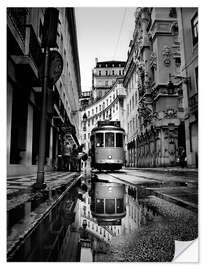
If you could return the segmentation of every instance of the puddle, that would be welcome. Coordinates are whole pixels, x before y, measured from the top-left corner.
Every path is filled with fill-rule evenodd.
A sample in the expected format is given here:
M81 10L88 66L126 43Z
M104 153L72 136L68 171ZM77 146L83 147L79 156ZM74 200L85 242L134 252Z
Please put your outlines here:
M189 241L197 238L197 214L159 198L152 196L146 192L144 187L133 185L122 184L118 181L113 182L93 180L82 178L80 182L76 185L59 201L55 205L40 221L37 227L36 225L25 239L18 243L20 245L8 254L8 261L53 261L74 262L81 260L83 251L89 251L90 260L98 262L147 262L152 261L165 262L172 261L175 253L175 240L184 241ZM43 205L40 206L42 209L37 211L38 201L33 204L27 205L27 213L31 208L33 219L38 218L43 212ZM18 227L14 226L17 231Z

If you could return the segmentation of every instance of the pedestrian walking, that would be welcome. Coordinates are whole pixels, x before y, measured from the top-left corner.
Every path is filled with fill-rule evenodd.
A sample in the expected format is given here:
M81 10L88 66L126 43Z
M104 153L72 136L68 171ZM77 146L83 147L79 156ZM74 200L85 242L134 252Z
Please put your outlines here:
M69 142L67 140L64 144L64 168L66 171L70 171L70 166L71 154L72 148Z
M179 162L181 167L184 168L186 165L186 154L185 150L183 146L180 146L179 149Z

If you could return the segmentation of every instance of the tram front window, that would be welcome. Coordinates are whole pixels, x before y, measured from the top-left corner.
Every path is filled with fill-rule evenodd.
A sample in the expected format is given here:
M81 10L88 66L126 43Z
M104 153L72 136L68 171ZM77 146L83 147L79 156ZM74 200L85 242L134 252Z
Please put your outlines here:
M113 199L106 199L105 204L105 212L108 214L114 214L115 212L115 200Z
M116 207L117 213L122 213L124 211L123 206L123 199L118 199L116 200L117 204Z
M116 147L123 147L123 134L121 133L116 133Z
M114 147L114 133L111 133L109 132L105 134L105 147Z
M105 134L101 133L96 133L96 147L103 147L104 145L104 136L103 135Z
M96 213L101 214L105 213L104 212L104 199L96 199Z

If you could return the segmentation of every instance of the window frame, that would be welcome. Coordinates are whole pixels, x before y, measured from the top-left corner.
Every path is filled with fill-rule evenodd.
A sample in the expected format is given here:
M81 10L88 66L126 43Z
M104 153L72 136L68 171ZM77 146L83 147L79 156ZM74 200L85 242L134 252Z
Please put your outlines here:
M198 42L198 12L196 12L192 18L191 21L192 36L193 46L195 46ZM195 19L197 19L197 22L194 24ZM196 34L195 32L196 29ZM197 37L196 35L197 32Z

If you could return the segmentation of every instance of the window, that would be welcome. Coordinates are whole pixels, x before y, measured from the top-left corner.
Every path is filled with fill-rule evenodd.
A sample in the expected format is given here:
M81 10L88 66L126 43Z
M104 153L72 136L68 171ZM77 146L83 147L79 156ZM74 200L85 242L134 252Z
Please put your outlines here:
M101 76L101 71L99 71L99 76Z
M90 139L90 133L88 133L88 139Z
M112 75L114 75L114 70L112 70Z
M105 81L105 86L108 86L108 81Z
M90 127L90 120L88 120L88 127Z
M96 213L100 213L100 214L104 213L104 199L96 199Z
M115 199L106 199L105 202L105 212L108 214L114 214L115 212Z
M114 147L114 133L110 132L106 132L108 133L105 133L105 147Z
M116 199L116 212L118 213L122 213L124 209L123 210L123 206L124 204L123 199L118 199L120 198Z
M96 114L98 112L98 108L96 106Z
M86 140L86 132L84 135L84 140Z
M119 70L119 75L121 75L121 70Z
M94 118L92 118L92 125L94 125Z
M88 111L88 118L90 115L90 111Z
M106 76L108 76L108 71L106 71Z
M101 105L99 105L99 109L101 112Z
M123 134L121 133L116 133L116 147L123 147Z
M198 41L198 13L196 13L192 19L191 21L192 33L193 41L193 45L195 45Z
M104 134L102 133L96 133L96 147L103 147L104 145Z
M108 98L106 101L108 107Z
M195 69L195 75L196 85L196 89L198 93L198 65Z
M92 109L92 115L94 115L94 109Z
M134 109L134 94L132 97L132 109Z

